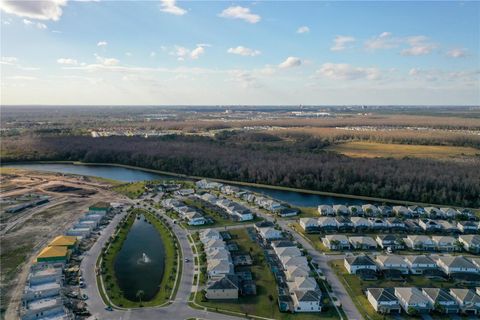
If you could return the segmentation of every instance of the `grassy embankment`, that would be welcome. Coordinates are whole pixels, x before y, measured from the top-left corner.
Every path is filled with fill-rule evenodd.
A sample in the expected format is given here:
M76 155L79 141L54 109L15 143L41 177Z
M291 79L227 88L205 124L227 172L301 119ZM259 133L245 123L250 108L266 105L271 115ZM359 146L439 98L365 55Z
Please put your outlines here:
M145 306L146 307L161 305L169 301L173 289L176 293L175 280L175 276L177 272L181 272L181 266L179 271L175 246L176 240L168 228L159 220L150 213L144 210L135 209L123 223L119 224L118 232L111 242L107 253L102 255L103 259L102 264L102 277L105 291L100 290L106 304L105 292L113 303L113 304L119 307L132 308ZM152 224L156 229L161 237L165 250L165 264L163 276L160 285L160 289L153 299L149 301L137 302L126 299L122 294L115 276L114 266L116 257L122 246L137 214L143 214Z
M282 320L291 320L295 319L302 320L326 319L338 319L336 311L332 308L325 312L313 314L305 314L299 313L297 314L283 313L279 311L277 301L278 296L277 294L275 278L268 265L262 249L256 242L251 240L246 230L243 229L229 230L233 240L238 244L240 252L250 252L254 262L251 271L257 287L257 295L253 296L241 297L237 300L229 301L203 301L203 294L200 293L196 295L195 302L200 305L210 308L213 311L219 311L226 310L243 314L265 317ZM270 300L269 296L274 299Z
M407 275L405 281L393 281L381 278L373 281L363 281L356 275L349 274L345 267L342 259L329 261L329 264L335 272L350 296L359 311L365 319L377 320L394 319L393 317L378 314L373 308L364 293L367 288L371 288L380 287L384 288L393 287L421 287L449 288L456 286L453 282L430 279L421 275ZM409 319L418 319L416 318L408 317L406 314L402 314L402 318Z
M447 146L419 145L397 144L389 143L361 142L356 141L344 143L336 144L330 147L326 148L326 150L332 151L343 154L350 157L360 157L373 158L377 157L388 158L400 158L409 157L435 159L454 159L479 156L480 154L480 150L475 148L469 147Z

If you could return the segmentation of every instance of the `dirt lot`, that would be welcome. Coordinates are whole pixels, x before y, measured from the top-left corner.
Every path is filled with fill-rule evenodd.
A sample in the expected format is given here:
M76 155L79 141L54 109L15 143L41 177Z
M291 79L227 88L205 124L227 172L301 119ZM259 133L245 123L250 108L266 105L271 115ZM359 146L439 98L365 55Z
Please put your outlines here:
M48 203L13 214L6 214L3 205L1 211L2 221L0 234L1 240L1 260L2 264L1 281L1 309L2 317L15 318L22 291L28 272L29 267L35 256L42 247L55 236L61 234L86 211L89 206L99 201L119 202L124 201L124 197L110 191L110 185L103 181L97 181L91 178L87 180L77 176L63 176L52 173L42 173L30 171L17 170L5 172L2 168L2 200L9 199L22 199L27 195L32 194L51 197Z

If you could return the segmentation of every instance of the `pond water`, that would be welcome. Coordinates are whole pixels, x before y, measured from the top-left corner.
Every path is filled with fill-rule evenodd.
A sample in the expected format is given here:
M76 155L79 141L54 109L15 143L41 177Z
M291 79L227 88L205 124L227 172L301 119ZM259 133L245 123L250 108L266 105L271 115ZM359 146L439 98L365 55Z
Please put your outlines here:
M173 179L177 179L176 177L152 173L138 169L134 169L111 166L93 165L57 164L39 164L33 163L31 164L9 164L5 167L30 169L73 174L93 176L104 178L112 179L124 182L132 182L146 180ZM263 194L295 206L310 207L315 207L322 204L329 204L360 205L373 202L354 199L317 195L299 192L278 190L266 188L241 186L242 188Z
M120 287L125 297L132 301L139 301L138 292L143 290L142 301L148 301L154 298L159 289L160 284L164 273L164 263L165 255L164 246L161 238L155 227L146 221L143 216L137 216L141 218L135 220L123 244L121 249L118 253L115 261L114 270Z

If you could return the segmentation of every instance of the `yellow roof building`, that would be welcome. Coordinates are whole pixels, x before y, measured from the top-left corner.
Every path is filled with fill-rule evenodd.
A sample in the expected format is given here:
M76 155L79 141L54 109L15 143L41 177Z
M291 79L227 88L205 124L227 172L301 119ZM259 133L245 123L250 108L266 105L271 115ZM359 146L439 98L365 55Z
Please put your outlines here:
M78 239L74 236L66 236L63 235L55 237L50 243L49 246L61 246L72 247L76 244L77 240Z
M37 262L48 261L53 261L66 260L66 259L68 255L68 248L65 246L46 246L37 256Z

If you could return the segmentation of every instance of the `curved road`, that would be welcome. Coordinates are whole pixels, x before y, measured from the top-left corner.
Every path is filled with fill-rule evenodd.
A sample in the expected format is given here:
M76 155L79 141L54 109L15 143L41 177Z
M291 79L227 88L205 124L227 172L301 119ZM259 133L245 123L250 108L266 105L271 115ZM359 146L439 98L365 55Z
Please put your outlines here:
M191 308L188 304L189 297L193 290L194 266L194 258L192 250L187 238L188 232L172 222L169 217L157 211L155 212L164 215L173 227L173 231L177 235L184 259L187 258L190 262L186 263L183 259L183 270L178 291L175 300L170 304L164 307L143 308L127 310L117 310L109 311L105 310L106 306L101 297L96 284L95 264L103 246L109 237L113 234L115 227L126 213L120 214L114 217L110 223L104 230L96 242L84 257L81 264L82 274L85 280L87 287L83 289L83 293L87 294L89 298L87 301L88 308L94 318L105 320L111 319L116 320L140 319L145 320L162 318L172 320L183 320L189 318L196 318L216 320L238 320L243 318L229 316L218 313L199 310Z

